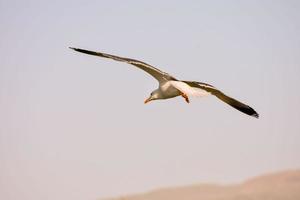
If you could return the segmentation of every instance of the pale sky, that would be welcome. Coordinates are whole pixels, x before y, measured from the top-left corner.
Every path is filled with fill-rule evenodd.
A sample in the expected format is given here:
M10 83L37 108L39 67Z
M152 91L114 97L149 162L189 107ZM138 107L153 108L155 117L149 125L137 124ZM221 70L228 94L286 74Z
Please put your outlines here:
M0 0L0 22L1 26L0 53L0 199L11 200L66 200L88 200L152 190L156 188L209 182L218 183L235 183L262 173L300 168L300 1L152 1L26 1ZM89 49L142 60L159 68L180 79L206 82L215 86L231 96L252 106L261 115L259 120L243 114L213 97L191 99L190 105L181 98L152 102L144 106L143 101L157 86L156 80L142 71L129 65L70 51L69 46Z

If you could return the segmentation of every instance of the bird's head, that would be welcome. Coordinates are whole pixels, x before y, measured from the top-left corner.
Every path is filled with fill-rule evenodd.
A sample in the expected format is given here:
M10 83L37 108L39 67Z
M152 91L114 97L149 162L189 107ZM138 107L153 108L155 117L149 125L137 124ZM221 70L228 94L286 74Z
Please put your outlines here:
M145 104L153 100L161 99L161 97L159 96L161 96L158 90L153 90L155 91L151 92L150 96L144 101Z

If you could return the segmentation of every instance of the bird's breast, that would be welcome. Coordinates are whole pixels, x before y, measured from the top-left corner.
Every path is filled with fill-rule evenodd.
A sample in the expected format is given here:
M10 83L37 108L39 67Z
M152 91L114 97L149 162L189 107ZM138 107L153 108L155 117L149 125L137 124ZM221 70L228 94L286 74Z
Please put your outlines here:
M180 95L180 94L179 90L172 86L170 82L169 81L165 83L160 86L160 89L162 93L165 98L170 98L175 97L179 95Z

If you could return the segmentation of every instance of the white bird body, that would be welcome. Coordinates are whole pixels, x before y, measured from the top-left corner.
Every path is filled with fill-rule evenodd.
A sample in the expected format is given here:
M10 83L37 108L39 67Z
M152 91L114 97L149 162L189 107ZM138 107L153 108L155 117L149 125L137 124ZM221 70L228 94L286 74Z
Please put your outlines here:
M174 81L170 80L172 81L167 81L159 85L159 88L155 91L157 92L159 97L163 97L160 99L167 99L179 96L183 93L187 95L187 96L200 97L208 96L210 94L207 92L199 88L195 88L190 86L184 82L180 81Z
M167 81L164 83L160 84L158 90L164 98L162 99L166 99L175 97L180 95L180 93L172 84L173 81Z
M172 76L148 64L138 60L116 56L109 54L81 49L69 47L72 49L79 52L91 55L103 57L130 64L135 66L143 70L148 73L156 79L159 83L159 87L151 93L150 97L145 100L145 104L146 103L153 100L175 98L173 97L182 96L189 104L189 97L193 96L196 97L200 97L207 96L211 94L215 96L224 102L235 108L240 111L248 115L258 118L259 116L257 112L253 108L230 97L226 95L219 90L213 86L205 83L192 81L184 81L178 80Z
M181 91L187 95L187 96L202 97L208 96L210 93L202 89L194 87L189 86L188 84L182 81L169 81L171 85L172 86L176 88L177 90Z

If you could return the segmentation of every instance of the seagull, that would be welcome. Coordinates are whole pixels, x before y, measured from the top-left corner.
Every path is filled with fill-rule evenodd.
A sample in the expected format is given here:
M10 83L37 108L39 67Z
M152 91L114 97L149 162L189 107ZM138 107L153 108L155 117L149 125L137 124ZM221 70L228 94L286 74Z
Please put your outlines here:
M98 52L77 48L69 47L69 48L81 53L112 59L116 61L125 62L129 64L133 65L142 70L146 72L156 79L159 83L158 89L154 90L150 95L144 102L145 104L151 101L156 100L166 99L173 98L179 96L183 97L187 103L190 103L189 97L195 96L200 97L211 95L215 96L222 101L226 103L236 109L250 116L258 118L259 114L255 110L249 106L237 100L226 95L222 92L213 86L209 84L201 82L193 81L185 81L179 80L167 73L144 62L134 59L116 56L114 55Z

